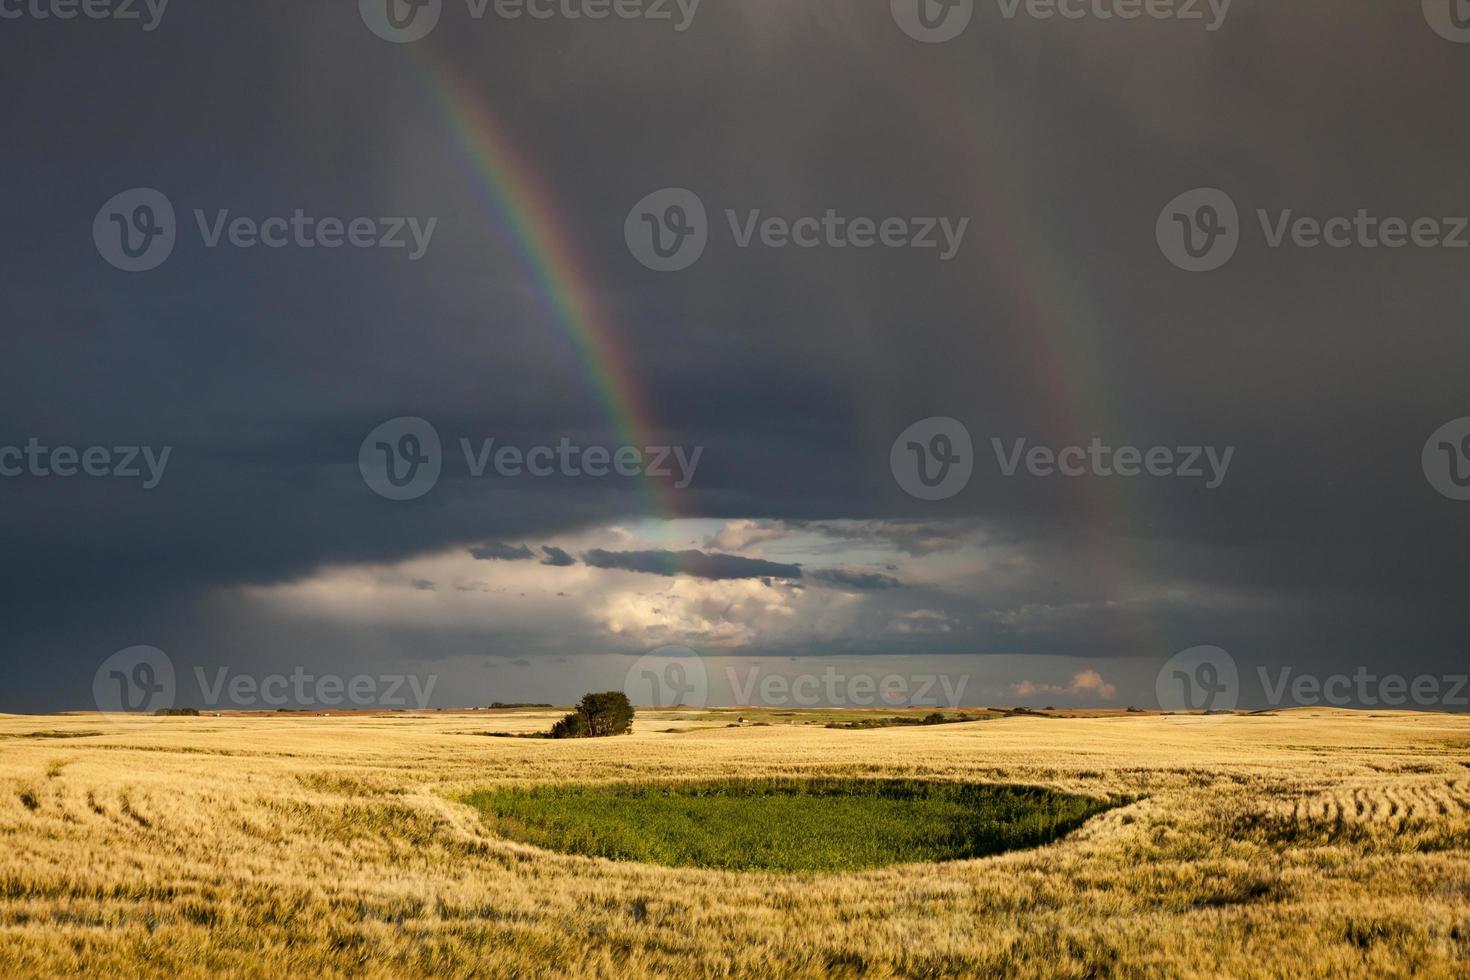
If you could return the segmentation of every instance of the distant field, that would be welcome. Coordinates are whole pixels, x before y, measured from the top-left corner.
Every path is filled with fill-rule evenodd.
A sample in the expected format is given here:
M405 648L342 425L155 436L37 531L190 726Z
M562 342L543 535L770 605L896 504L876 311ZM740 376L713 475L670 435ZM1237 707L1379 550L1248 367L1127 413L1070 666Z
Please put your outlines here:
M582 742L484 738L479 732L544 730L559 713L544 710L400 715L267 715L119 720L93 715L0 718L0 960L7 975L186 976L227 975L577 977L629 976L1292 976L1462 976L1470 951L1470 717L1384 712L1303 711L1207 718L1120 714L1078 718L1017 715L959 724L841 731L824 727L832 718L740 719L725 712L641 712L634 736ZM710 870L560 853L507 837L463 798L476 792L579 784L768 778L782 780L908 780L1038 786L1063 793L1124 801L1049 844L986 857L832 873Z

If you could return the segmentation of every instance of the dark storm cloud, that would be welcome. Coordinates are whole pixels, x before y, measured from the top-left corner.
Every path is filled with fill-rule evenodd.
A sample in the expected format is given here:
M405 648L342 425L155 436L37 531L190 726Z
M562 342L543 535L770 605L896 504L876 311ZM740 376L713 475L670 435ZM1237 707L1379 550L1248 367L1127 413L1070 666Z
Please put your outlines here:
M247 663L261 654L211 604L219 590L294 581L324 566L385 562L487 540L531 541L641 516L645 498L629 480L475 478L458 450L460 438L526 446L623 441L598 393L609 365L583 365L580 335L557 317L445 113L445 92L474 91L555 205L558 237L580 252L578 294L588 296L654 425L648 442L706 447L696 482L678 495L679 513L814 527L837 543L887 545L915 558L949 555L945 528L978 526L1058 594L1039 596L1029 619L978 608L968 650L1160 656L1208 640L1272 661L1381 664L1409 651L1420 669L1452 669L1469 634L1470 511L1433 493L1419 470L1424 438L1467 408L1463 367L1470 359L1464 251L1269 248L1254 225L1256 208L1310 215L1462 215L1470 211L1470 51L1429 31L1416 4L1238 3L1214 34L1180 23L1007 20L980 8L966 36L937 47L903 38L880 2L708 4L684 34L613 22L452 23L412 50L378 41L358 23L354 4L262 3L179 7L146 39L85 22L8 22L0 42L0 73L17 93L0 108L7 141L0 302L7 356L0 358L0 444L173 446L166 478L152 491L118 481L21 477L0 480L5 685L0 710L86 703L94 664L128 643L189 646ZM1231 477L1215 492L1180 481L1003 478L990 452L991 437L1064 447L1097 436L1120 444L1237 446ZM378 250L207 249L193 230L193 209L263 218L300 207L320 215L439 216L433 247L419 262ZM846 215L971 217L964 248L950 263L918 251L738 248L724 211L800 217L833 208ZM1164 262L1152 238L1158 210L1173 194L1204 185L1228 191L1252 231L1224 270L1191 276ZM182 240L164 267L130 276L100 262L88 233L101 202L136 185L161 188L178 208ZM621 229L632 202L665 185L695 189L714 222L707 254L682 274L651 274L628 256ZM976 472L967 492L939 504L906 497L887 470L892 439L910 423L937 414L961 419L975 436ZM402 504L375 497L356 471L362 437L383 421L407 414L431 420L445 445L444 474L430 495ZM269 642L348 662L358 637L284 626ZM384 648L474 650L474 636L383 634ZM1164 581L1188 597L1128 618L1129 599ZM863 600L921 602L913 584ZM553 632L515 640L559 653ZM856 518L879 530L841 530L834 518Z
M535 553L526 545L511 545L504 542L489 542L471 548L470 552L473 557L479 560L519 561L532 559Z
M902 583L895 577L879 573L862 572L845 569L820 569L809 571L808 576L811 580L839 588L864 591L894 589L902 587Z
M801 565L781 563L735 555L688 550L683 551L651 550L620 552L592 548L582 558L588 566L601 569L615 569L670 577L685 576L715 581L758 579L771 586L776 580L808 580L817 584L848 590L875 591L899 588L902 584L897 578L884 574L840 568L804 569Z
M616 569L671 577L681 575L711 580L757 579L762 578L798 579L802 577L802 566L724 554L710 554L695 550L678 551L653 550L617 552L600 549L591 549L583 557L588 566L603 569Z
M953 521L941 522L914 520L875 520L852 522L793 520L765 520L744 522L728 526L708 542L709 546L736 550L768 540L777 540L804 532L846 544L886 544L910 556L923 556L957 547L973 529L973 522Z
M555 546L543 546L542 550L545 556L541 562L542 565L557 567L569 567L576 564L576 559L563 549Z

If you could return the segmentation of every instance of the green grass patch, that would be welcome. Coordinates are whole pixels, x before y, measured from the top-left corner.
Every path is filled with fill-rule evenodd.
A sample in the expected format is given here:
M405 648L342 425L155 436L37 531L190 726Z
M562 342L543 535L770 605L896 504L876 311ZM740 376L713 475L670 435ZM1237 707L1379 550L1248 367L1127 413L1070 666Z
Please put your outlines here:
M462 800L480 810L497 834L556 851L672 866L783 872L842 872L900 863L959 860L1044 844L1066 834L1114 803L1032 787L907 780L855 780L814 778L492 788L469 793Z

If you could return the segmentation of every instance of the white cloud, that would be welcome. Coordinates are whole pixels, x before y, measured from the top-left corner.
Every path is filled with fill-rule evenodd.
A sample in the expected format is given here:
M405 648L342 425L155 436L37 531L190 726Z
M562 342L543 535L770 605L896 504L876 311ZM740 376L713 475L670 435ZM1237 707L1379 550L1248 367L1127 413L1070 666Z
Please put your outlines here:
M1104 701L1111 701L1116 697L1117 689L1113 684L1106 682L1097 670L1089 669L1077 672L1068 685L1041 684L1027 680L1011 685L1010 690L1013 695L1022 698L1030 697L1038 694L1061 695L1077 698Z

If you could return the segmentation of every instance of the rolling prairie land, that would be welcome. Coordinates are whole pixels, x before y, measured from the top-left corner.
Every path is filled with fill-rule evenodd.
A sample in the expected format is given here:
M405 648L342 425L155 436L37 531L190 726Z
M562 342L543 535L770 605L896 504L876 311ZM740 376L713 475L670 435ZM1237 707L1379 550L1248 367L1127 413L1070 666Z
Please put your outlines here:
M624 976L1462 976L1470 959L1470 717L1309 710L1235 717L1005 717L954 725L835 731L814 725L724 727L717 712L641 712L633 736L560 742L485 736L484 732L547 728L558 712L118 719L96 715L0 718L0 960L7 975L188 976L217 975L583 977ZM550 783L766 776L897 778L1026 784L1124 802L1050 845L969 860L833 874L782 874L669 867L559 854L498 838L463 796L488 787Z

